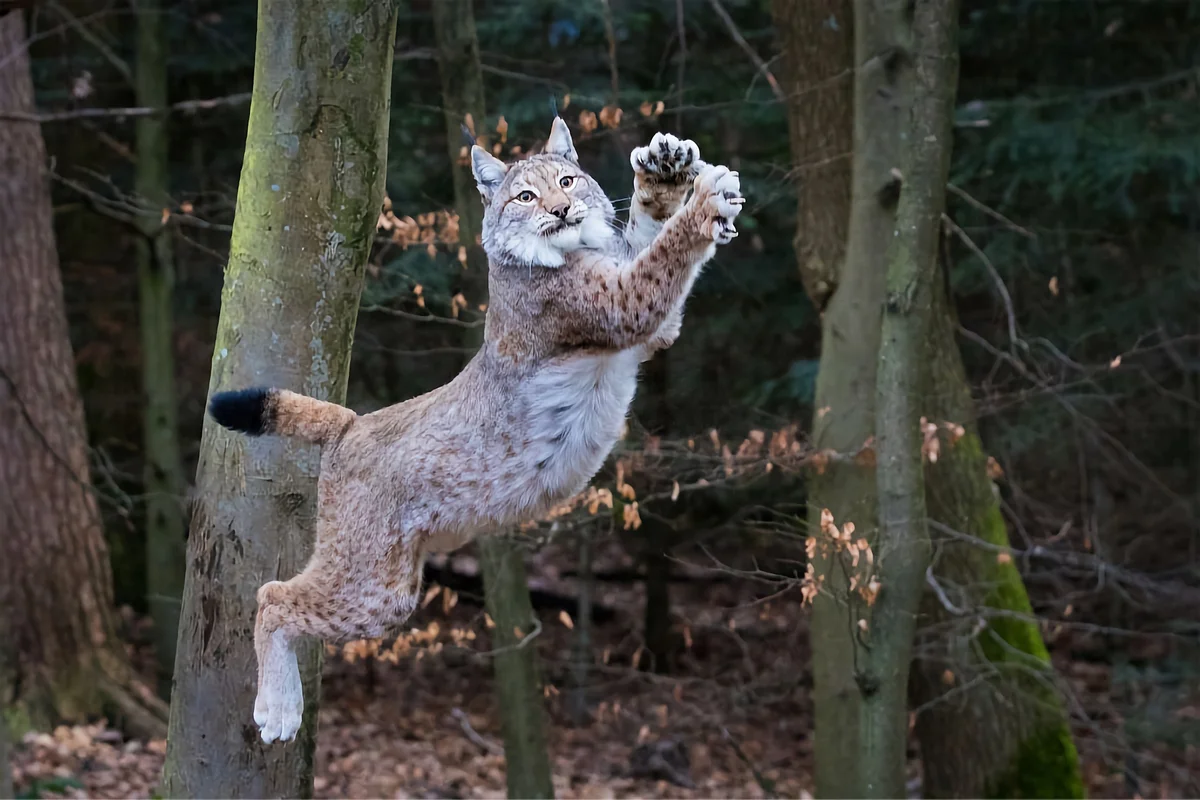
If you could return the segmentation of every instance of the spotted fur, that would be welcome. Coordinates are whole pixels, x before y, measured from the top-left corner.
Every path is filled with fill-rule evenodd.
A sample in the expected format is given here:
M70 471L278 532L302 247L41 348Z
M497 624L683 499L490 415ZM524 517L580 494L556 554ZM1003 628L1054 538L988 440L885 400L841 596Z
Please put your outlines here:
M453 550L481 533L535 517L587 485L615 444L634 394L639 363L677 336L683 303L702 265L737 233L732 224L742 205L737 173L700 163L695 144L660 135L634 153L635 201L627 236L614 233L612 203L580 166L567 126L557 119L543 153L506 165L476 146L472 153L473 170L486 207L483 241L489 260L489 306L482 349L453 381L425 395L365 416L284 390L259 390L213 396L212 412L217 421L244 432L292 435L323 444L315 553L301 574L287 581L270 581L259 590L255 636L260 684L253 715L265 742L292 739L299 726L304 706L293 642L306 634L334 642L381 635L408 617L418 605L422 562L427 553Z

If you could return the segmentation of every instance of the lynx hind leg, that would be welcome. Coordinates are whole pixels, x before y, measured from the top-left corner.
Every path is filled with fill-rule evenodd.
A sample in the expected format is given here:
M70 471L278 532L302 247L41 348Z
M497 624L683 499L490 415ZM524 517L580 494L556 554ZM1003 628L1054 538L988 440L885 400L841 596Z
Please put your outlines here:
M300 636L313 636L332 643L383 636L390 627L400 624L414 612L419 602L420 558L414 548L397 545L379 561L376 573L357 574L345 565L313 565L288 582L271 581L259 589L255 637L259 674L259 686L253 714L264 742L289 741L296 736L303 719L302 683L294 646Z
M695 192L688 204L700 217L700 234L720 245L727 244L738 236L734 221L744 205L745 199L741 194L739 174L723 166L708 166L694 181Z
M294 645L299 632L290 621L295 614L299 594L294 579L286 583L275 581L265 584L258 592L259 607L256 620L255 641L258 664L258 690L254 707L254 719L264 742L293 740L303 719L303 690Z

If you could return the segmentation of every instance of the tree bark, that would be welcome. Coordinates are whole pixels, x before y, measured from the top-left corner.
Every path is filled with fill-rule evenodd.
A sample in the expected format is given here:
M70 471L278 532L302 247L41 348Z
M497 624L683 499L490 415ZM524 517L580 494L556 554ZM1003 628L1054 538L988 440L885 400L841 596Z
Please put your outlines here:
M645 571L645 599L643 619L643 639L648 655L643 665L656 673L667 674L674 670L678 641L672 625L670 583L671 559L669 554L674 544L675 532L666 522L647 513L636 532L641 540L640 544L642 565Z
M542 691L536 656L536 639L533 635L537 624L529 599L523 556L520 547L512 540L493 535L482 537L478 543L485 586L485 600L488 613L496 626L491 630L495 676L495 690L502 722L505 752L508 798L554 798L545 728Z
M772 10L782 55L781 82L787 98L793 177L798 199L797 231L794 242L803 285L820 311L837 288L846 248L853 143L854 61L854 21L852 0L772 0Z
M452 168L456 211L459 215L460 243L469 250L478 246L478 238L482 230L483 208L469 165L461 158L464 142L462 128L469 120L477 137L484 137L485 107L479 47L471 0L445 0L431 4L437 44L439 72L441 80L448 155Z
M102 713L138 736L162 736L167 708L135 679L115 630L110 567L97 504L90 482L86 430L70 341L53 229L44 144L37 124L10 122L0 126L0 292L0 444L0 585L4 590L0 612L11 635L21 714L30 725L45 730L61 720L80 721ZM0 111L33 114L34 99L23 17L19 11L0 16Z
M904 797L908 739L907 696L909 668L930 549L925 503L921 419L925 340L930 321L951 148L952 122L958 70L957 31L957 0L917 0L913 21L915 76L904 158L903 187L899 198L893 241L888 253L885 300L877 376L876 415L877 480L879 519L877 574L882 587L869 616L868 647L861 648L857 679L863 696L860 716L862 789L868 797Z
M185 518L183 504L186 488L178 431L178 413L174 374L173 325L174 262L170 235L159 212L169 206L168 193L169 176L167 122L165 114L140 117L136 124L137 155L135 189L146 211L137 218L139 237L137 243L144 406L143 413L144 491L146 498L146 582L157 658L160 696L169 697L185 571ZM163 12L159 0L138 0L136 94L138 106L164 108L167 104L167 44L162 24Z
M7 718L0 716L0 800L4 800L14 797L12 777L9 735Z
M569 707L572 724L580 728L591 720L589 690L593 662L592 641L592 601L595 585L592 563L593 550L591 530L585 527L578 534L578 605L575 620L576 629L573 642L571 671L572 679Z
M11 761L11 735L9 717L12 712L11 706L13 689L11 666L12 662L11 641L6 627L7 621L0 614L0 800L9 800L14 797ZM5 602L5 598L0 595L0 603Z
M327 0L301 13L283 0L260 0L249 128L208 392L262 384L293 389L321 399L344 403L357 310L383 192L397 4ZM291 578L311 554L319 454L315 447L277 437L250 438L231 433L205 418L197 478L198 495L188 539L187 567L163 793L175 797L311 797L321 655L318 643L309 642L299 650L306 716L295 743L264 746L251 719L257 681L253 637L257 588L269 580Z
M521 547L508 536L485 534L478 542L488 612L494 623L492 642L498 652L494 658L494 684L502 721L509 797L553 797L535 640L522 642L522 636L531 634L534 618ZM459 220L460 244L467 251L466 282L472 303L486 302L486 257L478 243L482 227L483 208L469 167L459 159L463 143L461 127L468 118L482 138L485 108L479 49L471 0L445 0L432 4L439 59L448 153L454 178L455 205ZM482 329L467 329L466 346L475 350L482 342Z

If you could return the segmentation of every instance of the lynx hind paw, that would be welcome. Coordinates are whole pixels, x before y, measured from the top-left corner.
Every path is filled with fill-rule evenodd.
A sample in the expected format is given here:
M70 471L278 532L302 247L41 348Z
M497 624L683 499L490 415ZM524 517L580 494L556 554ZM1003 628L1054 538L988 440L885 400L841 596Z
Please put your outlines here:
M280 632L276 631L272 635L264 665L264 672L254 709L254 721L259 727L263 743L284 742L294 739L302 723L303 713L303 691L296 653Z
M704 218L702 232L718 244L727 244L738 236L734 221L744 205L745 199L741 194L739 174L723 166L711 166L704 170L695 180L695 201L700 207L700 211Z
M636 173L652 180L685 183L693 180L705 165L700 158L698 146L691 140L677 138L673 135L659 132L654 135L649 145L636 148L632 151L630 158L631 165Z

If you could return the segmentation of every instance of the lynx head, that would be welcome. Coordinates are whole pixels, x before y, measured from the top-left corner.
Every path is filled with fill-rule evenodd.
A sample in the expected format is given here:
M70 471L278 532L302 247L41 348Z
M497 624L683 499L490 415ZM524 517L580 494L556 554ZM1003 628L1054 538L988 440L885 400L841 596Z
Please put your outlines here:
M558 267L564 263L564 254L581 249L604 247L612 233L613 207L599 185L580 168L569 130L561 118L556 118L543 153L507 165L478 146L472 147L472 170L485 205L483 246L491 259L524 265Z

